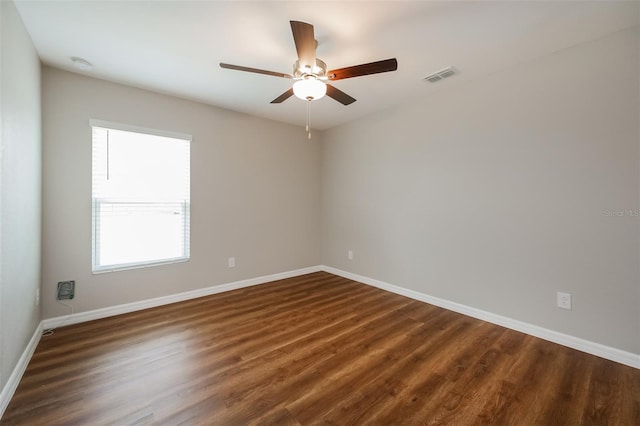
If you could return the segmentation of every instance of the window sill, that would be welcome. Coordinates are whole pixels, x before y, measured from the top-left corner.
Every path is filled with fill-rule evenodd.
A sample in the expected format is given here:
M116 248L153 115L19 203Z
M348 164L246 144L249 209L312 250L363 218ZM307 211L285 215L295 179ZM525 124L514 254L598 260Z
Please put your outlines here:
M160 261L155 261L144 263L117 265L96 269L91 270L93 275L115 272L128 270L145 268L150 267L164 265L179 263L182 263L190 261L190 256L185 258L178 258Z

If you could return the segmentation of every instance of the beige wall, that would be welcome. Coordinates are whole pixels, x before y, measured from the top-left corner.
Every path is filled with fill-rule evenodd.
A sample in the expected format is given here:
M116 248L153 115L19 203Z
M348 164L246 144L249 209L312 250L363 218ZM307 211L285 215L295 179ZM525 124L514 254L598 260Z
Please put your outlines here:
M44 67L43 72L43 257L42 268L43 316L47 318L68 314L69 310L55 301L55 291L58 280L76 280L76 298L70 302L76 312L92 310L320 264L320 187L319 134L308 142L303 126L294 127L193 102ZM191 150L191 258L190 262L95 275L91 274L91 134L89 122L91 118L193 135ZM227 269L227 259L236 256L236 268Z
M415 104L402 106L325 132L322 153L323 211L323 261L326 265L634 353L640 353L639 219L636 215L639 208L639 60L638 32L636 28L570 49L437 94ZM556 291L573 294L573 311L556 309ZM354 261L347 260L347 250L354 250ZM621 217L606 214L632 210Z
M631 352L640 353L640 228L638 218L623 212L640 209L639 51L637 30L630 30L563 51L479 80L433 94L429 98L314 135L314 141L306 141L303 129L45 67L43 71L43 313L46 318L67 314L69 310L54 301L57 281L76 279L78 296L70 303L81 312L324 263L337 268ZM91 274L90 118L192 134L192 260L186 263L96 275ZM555 305L557 290L573 294L573 311L558 310ZM225 267L228 255L238 258L235 270ZM346 250L354 250L355 260L347 261Z
M13 2L0 1L1 50L0 113L1 130L0 151L0 376L0 389L3 389L41 319L40 306L36 306L36 292L40 285L41 143L40 104L40 61Z

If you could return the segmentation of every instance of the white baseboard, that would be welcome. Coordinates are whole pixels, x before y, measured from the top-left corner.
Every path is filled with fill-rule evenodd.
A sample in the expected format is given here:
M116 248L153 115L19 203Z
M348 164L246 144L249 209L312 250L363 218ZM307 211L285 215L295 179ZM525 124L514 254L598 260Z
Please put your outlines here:
M583 339L513 319L482 310L401 287L327 266L322 265L321 270L394 293L437 306L475 318L495 324L584 352L636 368L640 369L640 354L636 354Z
M0 393L0 420L7 407L17 388L31 358L41 338L43 328L42 326L42 322L40 322L28 344L18 361L18 362L7 382Z
M38 326L13 371L8 381L0 394L0 419L6 409L41 338L42 330L94 320L196 298L298 276L320 271L324 271L385 290L484 320L596 355L638 368L640 368L640 356L579 339L483 311L376 280L326 266L316 266L234 282L156 298L63 316L45 319Z
M69 325L136 311L233 290L267 283L320 271L324 271L417 300L502 326L626 365L640 369L640 355L607 346L485 311L394 285L327 266L321 265L244 280L142 301L46 319L39 324L7 382L0 393L0 419L6 409L39 342L43 329L54 328L63 325Z
M156 298L109 307L67 315L47 319L43 320L43 329L49 329L108 317L155 307L183 301L242 288L263 284L274 281L298 276L320 271L320 265L306 268L249 279L224 284Z
M0 394L0 420L14 394L28 364L40 340L43 330L68 325L79 323L164 305L233 290L267 283L320 271L323 269L319 266L305 268L249 279L229 283L181 293L105 308L42 320L38 326L14 369L8 381L3 388Z

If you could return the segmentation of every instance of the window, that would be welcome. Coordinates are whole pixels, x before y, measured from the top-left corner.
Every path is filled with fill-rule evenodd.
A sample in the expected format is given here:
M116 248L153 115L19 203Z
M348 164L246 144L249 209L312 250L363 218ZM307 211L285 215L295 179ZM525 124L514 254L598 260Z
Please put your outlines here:
M137 128L92 120L92 213L93 233L92 250L93 272L101 272L189 260L190 253L190 136Z

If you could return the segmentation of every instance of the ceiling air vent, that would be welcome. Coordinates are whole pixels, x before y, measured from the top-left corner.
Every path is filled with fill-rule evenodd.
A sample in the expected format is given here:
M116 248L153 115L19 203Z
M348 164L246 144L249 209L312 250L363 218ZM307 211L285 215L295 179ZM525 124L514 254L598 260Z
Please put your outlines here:
M456 72L453 67L451 67L451 66L437 72L431 74L424 78L424 80L434 83L451 76L455 74Z

